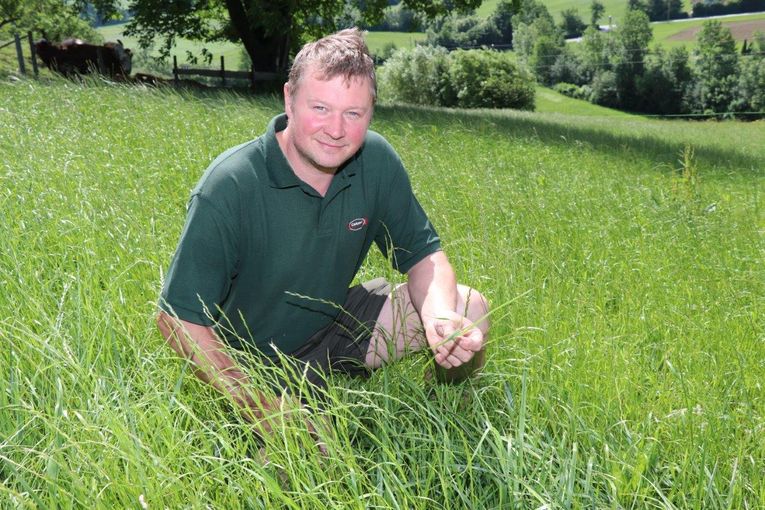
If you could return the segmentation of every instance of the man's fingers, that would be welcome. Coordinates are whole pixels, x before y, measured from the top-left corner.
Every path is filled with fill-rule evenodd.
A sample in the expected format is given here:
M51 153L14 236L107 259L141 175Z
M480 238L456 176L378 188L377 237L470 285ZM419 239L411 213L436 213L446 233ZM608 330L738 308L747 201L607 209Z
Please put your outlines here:
M452 362L453 365L458 366L459 364L466 363L471 359L474 354L473 351L466 350L461 347L458 347L453 350L449 359L456 358L460 363L456 363Z
M464 336L460 337L459 342L459 346L464 349L474 352L480 351L483 347L483 335L481 331L477 328L473 328Z

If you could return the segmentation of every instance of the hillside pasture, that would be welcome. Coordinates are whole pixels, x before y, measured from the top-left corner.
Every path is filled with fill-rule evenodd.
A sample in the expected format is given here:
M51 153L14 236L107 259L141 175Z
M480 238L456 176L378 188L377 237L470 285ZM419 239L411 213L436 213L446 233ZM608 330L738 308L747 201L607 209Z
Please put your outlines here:
M588 23L590 19L590 9L591 1L584 2L580 0L542 0L542 2L548 9L553 16L556 22L561 22L561 12L568 9L576 9L584 22ZM615 24L619 23L626 13L627 7L627 0L600 0L604 7L604 13L603 17L600 21L601 24L607 24L610 15ZM495 9L500 0L485 0L477 10L477 14L485 17L491 15ZM683 5L686 11L690 12L691 4L691 0L683 0Z
M653 44L668 47L684 45L690 48L695 45L698 33L703 25L709 19L701 18L668 22L652 23L653 35ZM747 38L751 43L753 34L759 30L765 32L765 13L759 13L722 17L717 19L725 26L730 29L735 39L740 42Z
M724 26L730 30L734 39L740 41L747 40L751 40L757 31L765 33L765 18L759 20L755 20L735 22L725 22ZM696 40L698 34L701 30L701 27L693 27L671 36L667 39L673 41L683 41Z
M220 56L224 57L228 69L243 69L247 67L247 57L241 45L228 42L205 43L181 38L177 40L171 54L177 57L179 65L186 65L188 53L199 58L199 64L194 64L193 67L205 67L204 62L201 57L202 48L206 48L213 56L210 66L216 68L220 67ZM376 54L381 52L387 45L392 43L398 48L405 48L414 46L416 42L424 40L426 34L419 32L367 32L365 38L371 53ZM128 48L132 48L135 54L139 54L143 51L139 48L137 39L123 35L125 24L115 24L97 28L106 40L122 40ZM147 52L149 56L155 57L159 55L158 49L154 48ZM171 71L172 59L166 66L168 75ZM144 70L140 65L137 69L139 72Z
M250 425L235 417L227 400L197 381L159 336L154 324L157 295L183 225L188 194L212 159L224 149L257 136L282 106L279 97L245 97L226 91L189 92L106 85L93 79L77 84L63 80L0 82L0 230L5 234L0 249L0 373L0 508L405 508L409 509L580 508L760 508L765 506L765 398L761 387L765 376L765 180L765 123L658 121L619 115L595 117L508 111L466 111L379 105L372 125L398 149L422 205L432 219L461 281L484 291L494 309L486 370L462 386L442 386L425 377L432 360L423 352L362 380L331 377L327 405L318 414L332 420L336 433L323 435L330 455L321 458L300 419L289 422L265 443L265 463ZM360 281L379 276L404 281L376 251L361 268ZM264 376L255 364L251 376Z

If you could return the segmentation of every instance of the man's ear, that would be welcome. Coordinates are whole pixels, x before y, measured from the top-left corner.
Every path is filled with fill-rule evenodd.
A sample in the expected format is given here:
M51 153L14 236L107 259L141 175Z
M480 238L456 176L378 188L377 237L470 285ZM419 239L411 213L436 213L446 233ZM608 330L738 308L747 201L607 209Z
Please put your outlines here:
M285 83L283 87L284 103L284 109L289 119L291 116L291 103L292 99L291 97L289 83Z

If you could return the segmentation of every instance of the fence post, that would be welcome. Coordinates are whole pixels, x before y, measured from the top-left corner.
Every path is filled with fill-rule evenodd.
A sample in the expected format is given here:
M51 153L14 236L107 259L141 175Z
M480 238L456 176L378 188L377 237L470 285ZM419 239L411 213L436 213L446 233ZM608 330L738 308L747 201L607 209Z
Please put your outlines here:
M173 72L174 84L177 86L179 83L179 79L177 61L177 56L173 54Z
M33 36L32 31L28 31L28 34L27 34L30 47L31 60L33 71L35 78L37 78L39 74L38 66L36 59L36 48L33 41Z
M226 85L225 68L224 61L224 57L222 54L220 58L221 70L222 86L225 87Z
M17 32L14 36L15 44L17 55L19 66L19 70L22 75L26 74L24 59L21 42L21 38Z

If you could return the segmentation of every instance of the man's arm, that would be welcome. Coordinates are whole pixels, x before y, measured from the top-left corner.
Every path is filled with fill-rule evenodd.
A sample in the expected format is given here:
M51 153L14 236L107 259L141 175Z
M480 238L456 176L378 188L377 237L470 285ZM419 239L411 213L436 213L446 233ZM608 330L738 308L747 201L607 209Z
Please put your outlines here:
M426 338L438 364L446 368L457 367L469 361L483 347L483 333L468 318L463 315L464 311L457 311L458 296L456 276L444 252L438 251L426 257L408 271L408 285L410 297L421 318L425 331Z
M255 390L237 364L226 351L224 345L211 327L199 325L175 318L161 310L157 318L158 328L171 347L182 357L193 362L195 376L231 397L245 419L259 424L262 433L269 434L272 427L266 415L270 411L277 411L280 406L280 399L269 400L264 394Z

